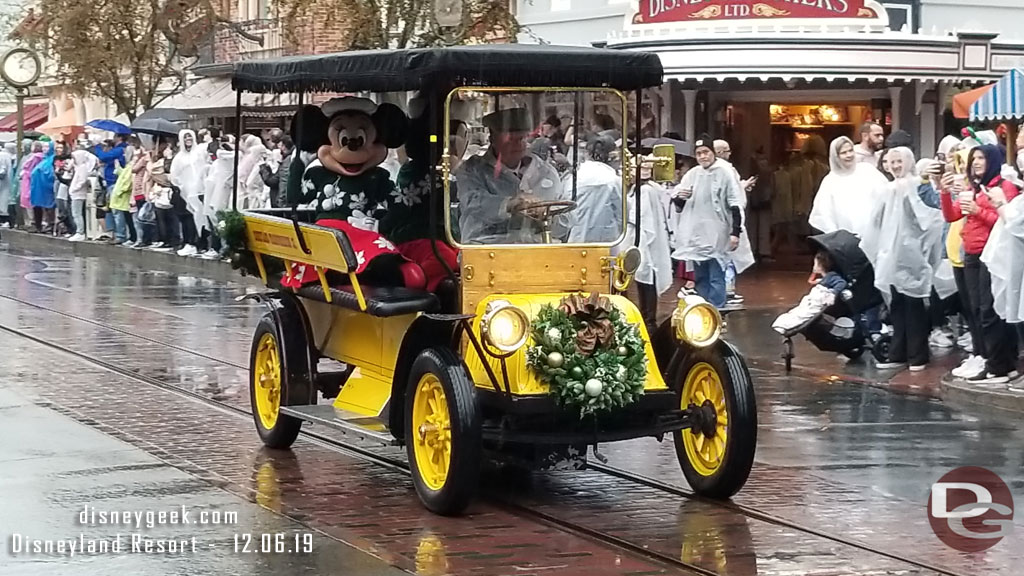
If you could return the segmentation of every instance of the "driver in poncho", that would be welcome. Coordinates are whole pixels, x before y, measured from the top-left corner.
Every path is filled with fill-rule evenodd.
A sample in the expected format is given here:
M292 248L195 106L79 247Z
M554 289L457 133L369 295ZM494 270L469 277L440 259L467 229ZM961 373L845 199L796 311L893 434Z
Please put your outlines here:
M725 269L729 261L729 256L739 245L742 222L741 208L742 204L740 185L731 167L717 161L710 137L702 137L694 145L698 166L688 171L676 188L673 203L680 213L674 232L676 247L672 254L673 259L693 263L697 294L721 310L726 304Z
M555 168L535 155L528 153L526 139L532 129L529 112L526 108L510 108L488 114L481 120L490 132L490 145L485 155L468 158L455 173L459 189L461 242L479 244L523 244L543 242L543 231L536 221L530 219L524 211L534 202L565 200L561 181ZM563 238L567 233L566 214L552 218L551 229L553 238Z

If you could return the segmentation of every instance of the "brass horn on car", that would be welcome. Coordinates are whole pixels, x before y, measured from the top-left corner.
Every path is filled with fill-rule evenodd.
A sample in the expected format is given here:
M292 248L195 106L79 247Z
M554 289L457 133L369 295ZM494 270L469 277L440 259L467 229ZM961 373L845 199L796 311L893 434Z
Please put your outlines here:
M642 258L639 248L631 246L619 254L616 259L614 267L613 280L613 288L619 292L623 292L627 289L640 265Z

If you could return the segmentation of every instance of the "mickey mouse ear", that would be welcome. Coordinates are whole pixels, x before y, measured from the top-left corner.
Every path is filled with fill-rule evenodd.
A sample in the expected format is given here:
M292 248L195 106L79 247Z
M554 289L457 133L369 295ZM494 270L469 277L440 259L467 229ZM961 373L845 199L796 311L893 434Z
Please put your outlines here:
M373 121L377 128L379 142L388 148L397 148L404 144L408 136L409 128L409 120L400 107L389 103L382 103L373 115Z

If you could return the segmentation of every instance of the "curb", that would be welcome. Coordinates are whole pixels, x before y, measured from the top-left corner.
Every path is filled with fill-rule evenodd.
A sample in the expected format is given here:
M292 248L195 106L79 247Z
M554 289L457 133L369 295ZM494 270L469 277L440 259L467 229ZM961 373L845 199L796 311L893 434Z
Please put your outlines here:
M192 257L182 257L175 254L143 249L138 250L94 241L71 242L66 239L44 234L37 234L17 230L5 229L0 232L0 241L7 243L12 249L30 251L37 254L46 254L67 257L102 258L147 270L159 270L182 275L197 276L223 282L261 285L258 279L242 276L240 272L233 269L230 264L221 260L208 260Z
M984 408L1019 413L1024 413L1024 393L1015 393L1005 389L987 389L959 380L954 379L948 375L940 381L941 399L951 405L964 408ZM1020 386L1021 380L1011 381L1011 385Z

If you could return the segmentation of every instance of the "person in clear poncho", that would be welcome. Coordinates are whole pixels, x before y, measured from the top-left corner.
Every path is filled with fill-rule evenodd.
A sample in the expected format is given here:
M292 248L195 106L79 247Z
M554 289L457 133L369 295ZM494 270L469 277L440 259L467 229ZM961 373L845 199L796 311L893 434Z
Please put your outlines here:
M920 181L912 152L907 147L898 147L887 152L888 167L895 180L883 188L882 204L878 214L879 229L875 260L876 285L889 304L893 330L893 337L888 360L879 364L879 368L896 368L908 363L913 371L923 369L929 360L928 338L930 331L930 320L925 303L932 293L934 273L941 261L943 220L939 211L924 204L918 192Z
M586 146L590 159L579 166L576 179L576 197L577 207L572 213L572 227L569 233L568 243L596 243L611 242L618 239L622 230L622 178L610 164L612 154L616 148L614 141L608 135L599 135L590 140ZM571 175L567 178L566 193L571 193Z
M728 264L730 253L738 247L742 228L741 191L731 166L717 161L711 139L705 136L694 144L698 165L687 172L675 190L673 203L680 216L675 221L674 236L676 243L672 259L693 263L696 288L699 295L718 308L726 306L725 268Z
M206 147L199 145L194 131L185 129L179 132L180 149L172 160L170 171L170 182L180 189L180 194L190 214L179 216L186 244L181 255L194 255L198 253L196 246L201 232L207 223L203 208L204 183L208 166L208 153Z
M871 164L858 162L853 141L843 135L831 142L829 158L831 171L822 181L812 207L808 222L815 229L823 233L830 233L840 230L847 230L862 239L870 237L878 232L873 218L882 199L878 195L886 183L885 177Z
M541 243L545 240L541 226L522 212L532 203L539 201L566 200L562 183L556 170L550 164L527 152L526 139L532 128L528 110L523 107L497 111L486 116L481 120L490 132L490 146L484 155L470 157L460 166L455 175L459 186L460 215L459 219L460 241L464 243L483 244L518 244ZM564 238L567 231L568 214L563 214L550 221L552 238Z
M988 189L987 195L991 204L998 212L999 218L992 231L980 259L988 268L991 278L991 289L993 296L993 309L999 317L1009 324L1024 324L1024 195L1018 195L1008 202L1002 187L996 186Z
M653 334L657 327L657 307L659 297L672 287L673 279L667 207L663 199L669 193L661 184L651 181L652 168L645 165L641 170L642 183L639 199L641 206L640 221L636 217L636 204L637 200L636 187L630 187L627 196L627 225L625 238L616 251L620 251L630 246L637 246L641 254L641 263L634 275L638 296L640 310L649 332ZM636 244L638 227L640 231L639 244Z

